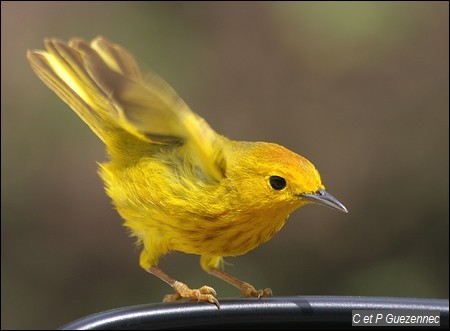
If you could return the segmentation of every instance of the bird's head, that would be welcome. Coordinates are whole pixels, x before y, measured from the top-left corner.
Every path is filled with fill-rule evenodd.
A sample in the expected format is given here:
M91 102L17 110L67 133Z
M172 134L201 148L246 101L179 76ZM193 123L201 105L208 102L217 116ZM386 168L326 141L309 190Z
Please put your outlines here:
M317 203L344 212L348 211L339 201L326 191L319 173L312 163L305 158L279 145L271 143L240 143L236 157L230 170L230 174L238 185L236 189L240 191L240 196L248 196L254 202L266 207L281 208L291 212L299 207L309 203Z

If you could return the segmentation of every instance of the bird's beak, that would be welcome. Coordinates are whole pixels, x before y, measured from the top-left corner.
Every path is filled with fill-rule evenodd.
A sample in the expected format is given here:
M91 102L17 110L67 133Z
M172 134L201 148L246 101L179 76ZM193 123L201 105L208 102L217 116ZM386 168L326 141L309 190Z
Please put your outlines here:
M348 212L344 205L341 203L333 196L326 191L321 189L320 189L313 193L302 193L298 195L301 196L301 197L312 202L316 203L335 209L343 212L348 213Z

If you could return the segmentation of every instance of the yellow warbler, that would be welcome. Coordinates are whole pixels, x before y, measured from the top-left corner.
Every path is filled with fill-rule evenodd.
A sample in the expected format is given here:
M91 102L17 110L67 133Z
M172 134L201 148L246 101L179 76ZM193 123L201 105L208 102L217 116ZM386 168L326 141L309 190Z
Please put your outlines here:
M325 190L318 172L312 163L303 157L279 145L271 143L233 141L214 132L204 120L192 111L166 82L156 75L143 76L133 56L120 46L99 37L88 43L77 37L67 44L55 39L44 40L47 51L29 51L27 55L35 73L78 114L105 144L110 161L100 165L99 173L105 184L106 191L131 232L142 246L139 265L146 271L155 275L173 287L175 294L166 295L164 301L186 298L212 302L219 306L214 289L208 286L192 289L163 272L158 266L158 258L172 250L201 255L200 263L204 270L239 288L244 296L266 296L272 293L270 289L259 290L222 270L222 257L244 254L267 241L283 227L287 218L295 209L312 202L347 212L346 208Z

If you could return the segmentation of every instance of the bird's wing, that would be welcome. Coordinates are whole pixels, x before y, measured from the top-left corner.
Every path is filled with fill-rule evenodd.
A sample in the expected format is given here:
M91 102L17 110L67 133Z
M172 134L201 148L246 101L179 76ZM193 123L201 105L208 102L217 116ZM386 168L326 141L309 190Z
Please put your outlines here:
M28 57L35 71L41 79L78 113L81 118L102 138L102 121L113 122L138 138L157 144L183 144L206 176L219 181L224 176L226 165L224 147L225 138L219 135L200 117L191 110L177 94L162 78L152 73L144 78L133 56L120 46L112 43L101 37L97 37L90 44L80 39L72 39L69 44L53 39L45 41L48 52L37 51L28 53Z

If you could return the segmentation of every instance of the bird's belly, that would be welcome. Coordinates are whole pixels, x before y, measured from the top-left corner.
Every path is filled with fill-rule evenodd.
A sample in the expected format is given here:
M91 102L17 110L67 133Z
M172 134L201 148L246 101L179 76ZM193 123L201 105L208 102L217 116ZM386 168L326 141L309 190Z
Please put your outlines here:
M285 223L285 218L280 221L266 224L258 221L250 222L236 221L205 223L209 221L203 221L201 227L194 230L178 228L178 236L171 238L171 249L191 254L218 256L236 256L244 254L271 239L275 233L279 231Z
M236 256L244 254L271 239L283 226L287 217L286 211L274 210L235 210L224 208L219 204L208 204L208 210L193 209L190 200L186 201L182 199L156 199L154 191L149 189L145 194L139 194L139 200L131 205L130 199L123 199L121 194L111 194L116 192L109 192L119 212L125 220L125 226L131 229L133 235L138 237L148 251L157 251L163 254L173 250L191 254L215 256ZM178 196L186 195L188 193L182 192ZM231 204L222 204L226 206Z

